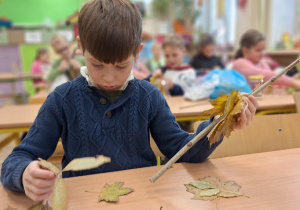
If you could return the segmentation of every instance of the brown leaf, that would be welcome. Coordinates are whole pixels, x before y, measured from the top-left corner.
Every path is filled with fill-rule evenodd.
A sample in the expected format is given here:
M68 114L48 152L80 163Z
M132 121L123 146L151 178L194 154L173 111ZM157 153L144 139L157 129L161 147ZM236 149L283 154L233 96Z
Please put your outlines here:
M107 157L100 155L95 158L96 157L87 157L74 159L62 170L65 171L71 171L69 170L75 171L82 170L86 170L99 167L99 166L109 162L112 160L108 157Z
M239 192L240 186L236 183L233 181L228 181L225 183L221 183L219 179L214 177L208 176L209 177L205 177L199 181L193 181L188 184L188 185L185 184L187 191L193 193L194 195L195 196L191 199L202 200L213 200L218 197L224 197L228 198L230 197L245 196L245 195Z
M121 187L125 184L122 182L117 182L111 185L107 184L103 187L103 188L100 195L99 196L99 202L103 200L106 201L113 202L117 202L119 198L119 196L128 194L132 192L134 190L130 188L123 188Z
M53 190L52 197L52 206L54 210L66 210L67 208L67 202L66 200L67 196L66 187L63 179L61 178L59 178L56 182Z
M60 170L54 165L51 163L47 161L42 159L43 158L38 158L39 162L39 165L50 170L51 171L56 174L56 177L59 173L60 175Z

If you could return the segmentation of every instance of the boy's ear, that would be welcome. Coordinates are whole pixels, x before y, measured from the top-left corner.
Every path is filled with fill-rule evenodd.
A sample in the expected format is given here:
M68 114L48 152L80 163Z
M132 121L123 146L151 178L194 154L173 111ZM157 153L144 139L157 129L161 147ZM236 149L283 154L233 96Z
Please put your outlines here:
M140 53L144 45L145 44L141 43L135 58L135 60L138 60Z
M78 44L80 48L79 50L80 50L83 55L83 51L82 48L83 50L79 36L77 36L76 39Z

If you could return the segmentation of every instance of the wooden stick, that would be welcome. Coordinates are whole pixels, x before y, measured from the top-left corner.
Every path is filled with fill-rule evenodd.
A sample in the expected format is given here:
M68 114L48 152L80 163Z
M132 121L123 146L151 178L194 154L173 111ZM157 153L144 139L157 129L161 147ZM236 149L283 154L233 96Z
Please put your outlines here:
M221 117L216 120L215 120L210 124L196 136L189 142L171 158L155 175L150 178L150 181L153 183L163 174L170 168L171 168L174 163L183 155L193 146L208 133L211 131L218 122L223 120L225 117L223 114ZM258 88L249 94L250 95L255 95L261 91L271 83L287 72L291 69L298 63L300 62L300 57L297 59L288 66L274 77L270 79Z

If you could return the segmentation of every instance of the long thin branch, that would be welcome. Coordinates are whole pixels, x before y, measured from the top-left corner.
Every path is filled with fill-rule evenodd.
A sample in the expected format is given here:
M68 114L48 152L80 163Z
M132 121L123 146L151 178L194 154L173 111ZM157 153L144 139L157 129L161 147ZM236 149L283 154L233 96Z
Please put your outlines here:
M217 123L225 118L224 114L221 117L216 120L215 120L210 124L196 136L189 142L171 158L155 175L150 178L150 181L153 183L170 168L171 168L174 163L182 156L193 146L208 133L212 130ZM287 72L295 66L296 64L300 62L300 57L297 59L288 66L274 77L270 79L250 94L248 95L255 95L261 91L266 87L272 83L281 76Z

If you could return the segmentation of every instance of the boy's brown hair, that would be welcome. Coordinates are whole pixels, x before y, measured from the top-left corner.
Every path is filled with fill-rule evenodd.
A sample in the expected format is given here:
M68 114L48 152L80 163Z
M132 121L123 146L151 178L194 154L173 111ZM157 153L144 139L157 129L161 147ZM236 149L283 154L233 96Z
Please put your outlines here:
M172 35L166 36L162 45L162 48L165 49L167 47L173 47L180 48L182 51L185 47L185 44L182 38L179 34L174 34Z
M79 35L83 52L87 49L91 55L101 62L108 63L122 62L131 55L136 55L141 44L142 24L142 20L140 12L134 4L129 0L90 0L82 7L79 15L78 22Z

